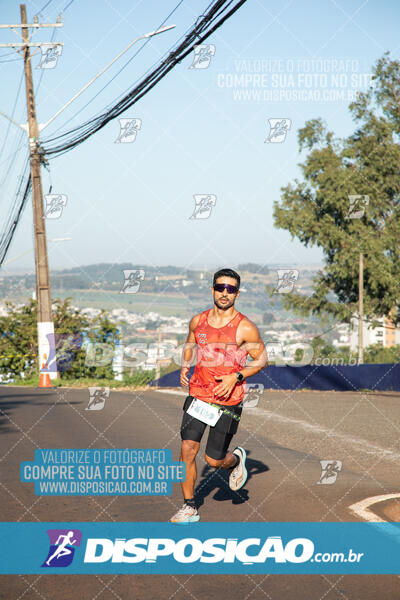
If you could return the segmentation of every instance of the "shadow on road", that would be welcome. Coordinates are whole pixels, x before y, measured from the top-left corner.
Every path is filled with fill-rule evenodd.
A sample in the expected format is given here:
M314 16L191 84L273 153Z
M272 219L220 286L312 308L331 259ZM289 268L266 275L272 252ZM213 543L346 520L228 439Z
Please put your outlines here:
M24 405L28 405L33 399L32 395L24 394L19 396L18 400L14 400L15 396L7 394L0 394L0 429L1 433L8 433L18 431L18 427L13 425L13 420L10 414L15 410Z
M2 434L20 431L18 424L18 418L15 416L15 425L12 415L13 412L19 409L24 410L24 406L49 406L57 403L58 405L67 404L83 404L79 401L68 402L64 401L63 402L57 401L57 396L54 395L53 390L41 391L40 394L33 394L20 392L16 393L2 393L0 390L0 431Z
M233 504L241 504L249 500L249 493L245 486L238 491L234 491L229 488L229 471L221 468L215 469L206 464L202 470L201 475L204 479L201 480L195 490L196 503L199 507L203 505L205 498L214 492L213 499L217 501L222 501L231 500ZM264 463L258 460L249 458L251 451L246 450L248 458L247 457L246 466L248 473L248 481L254 476L269 471L269 467Z

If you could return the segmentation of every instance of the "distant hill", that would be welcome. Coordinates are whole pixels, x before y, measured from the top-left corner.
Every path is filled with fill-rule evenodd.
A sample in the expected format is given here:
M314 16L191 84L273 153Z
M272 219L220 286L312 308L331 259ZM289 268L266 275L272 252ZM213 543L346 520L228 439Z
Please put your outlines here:
M259 274L268 275L270 271L269 267L265 265L260 265L256 263L242 263L244 264L239 264L236 269L239 273L242 272L246 272Z
M182 269L175 266L151 266L142 264L124 263L98 263L69 269L65 269L61 271L54 272L53 276L60 275L83 275L85 274L92 279L98 281L116 281L121 279L121 274L124 269L128 269L132 270L137 269L144 269L146 273L157 274L161 274L182 275Z
M211 283L213 274L217 268L205 271L200 269L187 269L177 266L170 265L164 266L151 266L144 264L126 263L99 263L80 266L51 272L51 285L53 289L76 290L99 289L120 290L124 280L123 270L136 270L143 269L145 273L145 278L141 287L142 291L150 291L154 292L167 291L167 287L174 291L172 286L174 277L187 280L186 286L192 281L193 290L187 287L186 292L194 291L198 288L206 286ZM0 279L0 289L1 293L16 292L20 289L35 290L35 275L31 273L22 275L10 275ZM271 272L269 267L255 263L243 263L233 267L243 276L246 272L252 274L267 275ZM171 276L171 281L165 282L165 276Z

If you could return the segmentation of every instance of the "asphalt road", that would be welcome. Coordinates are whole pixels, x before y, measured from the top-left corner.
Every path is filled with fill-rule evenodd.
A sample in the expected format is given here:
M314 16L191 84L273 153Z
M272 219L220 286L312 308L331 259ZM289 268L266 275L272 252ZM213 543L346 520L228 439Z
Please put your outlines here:
M237 494L228 489L226 473L208 468L201 455L198 461L199 476L197 493L202 521L356 521L362 519L349 510L349 506L368 497L398 493L400 478L400 393L276 392L263 392L258 408L245 410L235 442L248 450L249 481ZM154 390L133 393L112 391L102 410L87 410L89 395L87 389L38 390L34 389L2 387L0 391L0 498L3 521L167 521L182 504L179 484L174 484L172 497L35 497L33 484L19 482L20 461L33 460L35 448L170 448L176 461L179 457L181 408L184 398L181 389L167 393ZM40 575L14 576L0 576L0 598L10 600L28 598L63 600L72 598L77 592L86 600L204 599L229 594L230 599L309 600L400 599L400 578L396 576L322 576L248 575L228 576L192 575L44 576ZM341 461L342 467L334 484L320 485L321 460ZM385 509L386 520L399 511Z

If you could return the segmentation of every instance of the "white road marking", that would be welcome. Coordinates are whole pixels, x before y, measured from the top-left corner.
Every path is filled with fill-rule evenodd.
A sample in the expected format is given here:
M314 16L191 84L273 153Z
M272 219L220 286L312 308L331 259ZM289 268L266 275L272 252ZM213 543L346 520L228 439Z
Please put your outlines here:
M311 433L327 435L330 438L339 440L348 444L356 448L366 454L375 456L379 456L393 462L400 463L400 453L374 444L367 440L338 432L323 426L312 424L304 420L285 416L262 408L252 408L245 414L252 415L262 415L273 421L286 424L300 428ZM180 390L164 389L157 389L158 392L186 396L188 393Z
M274 412L259 408L251 409L254 414L262 414L273 420L283 423L294 425L305 430L320 434L327 434L357 447L367 454L381 455L388 459L396 462L400 460L400 453L392 451L371 443L366 440L343 434L336 432L322 426L313 425L304 420L286 417ZM400 498L400 493L394 493L369 497L356 503L352 504L349 508L355 515L369 522L389 522L375 514L369 507L374 504L392 499ZM186 396L188 393L180 390L164 389L157 389L158 392Z
M360 517L369 522L388 522L388 521L378 516L369 509L370 506L380 502L383 502L392 499L400 498L400 492L395 494L388 494L369 497L354 504L349 507L350 511Z
M330 438L334 438L346 443L360 450L366 454L383 457L388 460L398 463L400 460L400 453L374 444L367 440L338 432L323 426L315 425L303 420L284 416L261 408L255 408L254 413L264 415L272 420L283 423L296 426L306 431L313 433L326 435Z
M164 389L155 389L153 390L162 393L164 393L176 395L182 395L187 396L188 394L188 392L180 391L182 390Z

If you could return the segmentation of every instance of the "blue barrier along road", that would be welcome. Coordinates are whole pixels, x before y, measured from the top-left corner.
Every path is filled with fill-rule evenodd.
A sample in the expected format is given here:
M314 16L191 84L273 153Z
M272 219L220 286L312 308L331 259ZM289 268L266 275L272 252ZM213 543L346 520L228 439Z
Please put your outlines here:
M374 390L379 391L400 391L400 363L387 364L342 365L332 366L316 365L288 366L268 366L257 374L247 379L248 383L263 384L265 389L284 390L298 390L302 389L344 391ZM180 387L180 370L176 370L150 382L150 386L167 387ZM195 370L193 366L189 373L189 379Z

